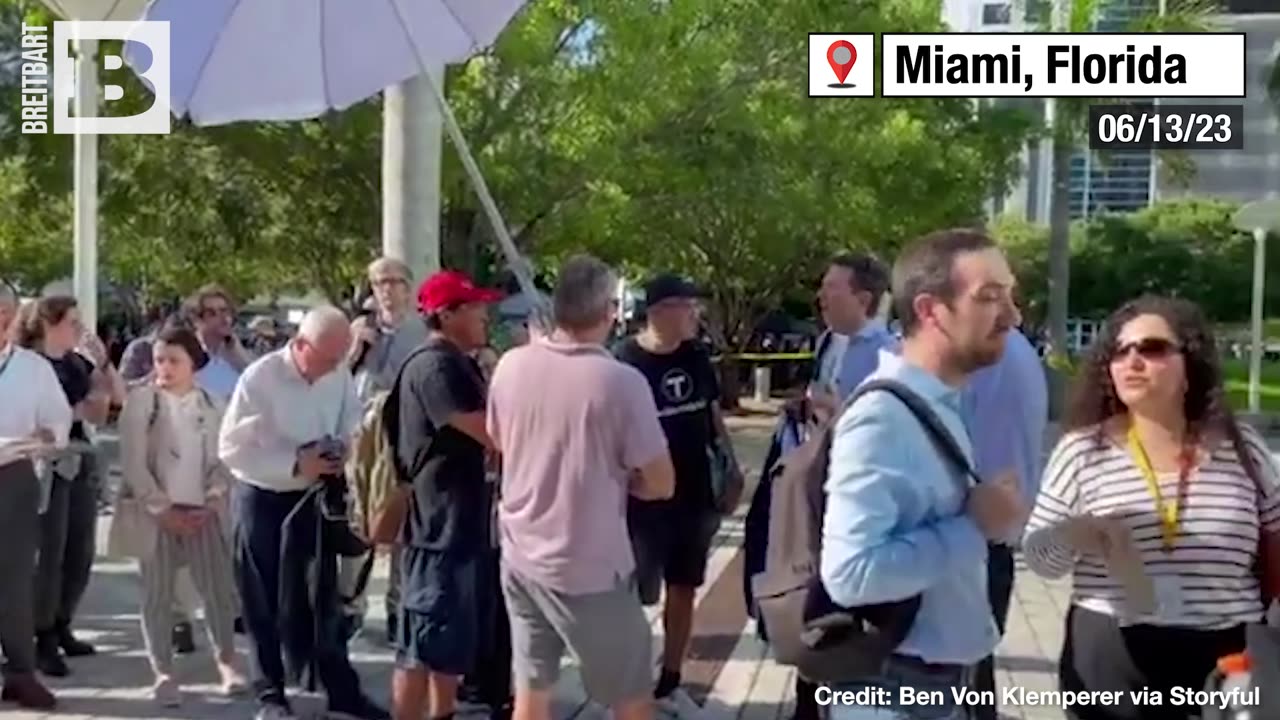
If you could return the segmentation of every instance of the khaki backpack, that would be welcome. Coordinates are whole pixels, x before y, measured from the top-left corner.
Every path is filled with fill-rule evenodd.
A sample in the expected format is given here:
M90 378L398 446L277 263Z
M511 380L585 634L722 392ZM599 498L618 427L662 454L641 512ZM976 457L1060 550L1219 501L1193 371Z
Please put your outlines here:
M375 394L367 404L354 447L349 473L355 501L353 505L353 523L359 533L366 538L371 537L375 517L393 493L398 483L398 477L394 463L394 446L385 421L387 400L393 395L387 390Z
M947 460L963 470L968 478L978 479L957 442L923 399L899 382L884 379L865 382L854 391L834 418L809 436L809 440L779 460L784 467L773 482L764 570L752 578L754 596L777 663L793 666L804 679L817 684L839 684L875 675L909 632L921 603L920 595L888 603L850 608L835 605L823 586L819 570L827 475L835 423L859 398L876 391L890 392L913 413Z

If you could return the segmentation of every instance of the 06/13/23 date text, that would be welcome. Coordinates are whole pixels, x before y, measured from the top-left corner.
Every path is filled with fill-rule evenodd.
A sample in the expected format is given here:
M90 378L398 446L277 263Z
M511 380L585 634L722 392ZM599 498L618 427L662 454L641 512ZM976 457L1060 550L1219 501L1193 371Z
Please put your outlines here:
M1200 150L1244 149L1243 105L1113 104L1089 106L1089 148L1095 150L1137 150L1160 149Z

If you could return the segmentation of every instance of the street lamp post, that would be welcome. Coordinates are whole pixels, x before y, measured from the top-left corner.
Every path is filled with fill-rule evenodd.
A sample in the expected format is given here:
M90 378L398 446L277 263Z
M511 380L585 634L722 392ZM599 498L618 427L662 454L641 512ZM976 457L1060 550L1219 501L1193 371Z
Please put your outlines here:
M1266 241L1270 233L1280 230L1280 200L1270 199L1247 203L1235 214L1234 223L1237 229L1251 234L1254 240L1254 255L1251 312L1248 405L1249 412L1255 414L1260 411L1261 366L1264 353L1263 321L1264 317Z
M87 331L96 333L98 314L98 169L98 138L96 134L78 133L74 136L74 156L73 287L80 315ZM90 39L77 39L77 48L75 80L74 113L79 118L96 116L100 90L96 64L98 41Z
M1250 413L1257 413L1260 409L1261 364L1263 355L1263 328L1266 243L1268 231L1265 227L1257 227L1253 229L1254 247L1254 258L1251 317L1251 346L1249 372L1248 405Z
M74 144L73 289L83 322L88 330L96 332L98 293L98 142L96 134L76 133ZM118 0L104 3L100 0L43 0L44 4L62 18L72 21L129 21L141 18L147 0ZM96 117L100 95L97 61L98 40L77 38L75 69L76 89L73 110L77 118Z

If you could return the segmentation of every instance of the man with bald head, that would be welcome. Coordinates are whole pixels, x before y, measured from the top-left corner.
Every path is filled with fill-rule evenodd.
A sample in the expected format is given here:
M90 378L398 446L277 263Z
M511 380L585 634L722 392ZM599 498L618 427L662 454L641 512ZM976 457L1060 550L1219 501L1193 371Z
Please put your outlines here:
M325 305L307 312L293 341L253 362L239 379L224 417L219 440L219 456L238 480L233 497L236 568L253 662L255 691L260 707L258 720L285 720L293 717L286 696L280 632L281 551L285 521L294 511L315 513L314 505L304 501L309 487L341 474L345 451L362 415L351 374L343 364L352 341L351 325L340 310ZM315 666L328 695L330 712L358 718L387 718L386 711L373 705L360 691L359 680L347 657L345 643L328 641L317 644ZM302 527L316 523L295 517L295 522Z

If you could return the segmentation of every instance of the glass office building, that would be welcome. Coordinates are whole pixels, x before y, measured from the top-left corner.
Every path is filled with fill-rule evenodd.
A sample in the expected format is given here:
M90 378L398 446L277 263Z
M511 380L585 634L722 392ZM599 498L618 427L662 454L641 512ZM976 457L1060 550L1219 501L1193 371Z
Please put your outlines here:
M1070 171L1070 214L1073 219L1090 216L1102 212L1128 212L1144 208L1151 202L1153 153L1149 151L1113 151L1102 153L1082 149L1073 154ZM1095 27L1098 32L1122 32L1128 30L1135 16L1155 11L1158 6L1156 0L1105 0Z

